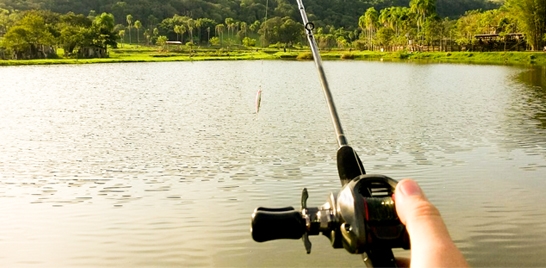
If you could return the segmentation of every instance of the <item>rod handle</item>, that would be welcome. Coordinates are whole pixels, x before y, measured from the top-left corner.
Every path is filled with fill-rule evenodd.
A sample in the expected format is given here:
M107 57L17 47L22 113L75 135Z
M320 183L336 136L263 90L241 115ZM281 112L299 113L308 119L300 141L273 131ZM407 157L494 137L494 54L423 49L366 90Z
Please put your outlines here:
M301 212L297 211L292 207L280 208L270 208L258 207L252 215L251 224L251 234L255 242L264 242L279 239L300 239L306 231L305 221L302 216Z

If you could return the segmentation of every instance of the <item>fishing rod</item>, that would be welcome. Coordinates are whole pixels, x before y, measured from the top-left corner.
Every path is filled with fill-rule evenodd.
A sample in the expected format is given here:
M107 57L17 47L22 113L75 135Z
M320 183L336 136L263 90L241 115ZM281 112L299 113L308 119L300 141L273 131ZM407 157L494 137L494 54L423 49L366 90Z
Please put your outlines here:
M297 0L303 23L332 119L339 147L337 153L337 167L342 189L337 193L330 193L326 202L320 207L307 207L307 201L309 194L305 187L302 192L301 207L299 211L292 207L278 208L257 207L251 217L251 233L254 240L258 242L264 242L277 239L302 239L307 253L311 252L311 243L308 236L322 234L330 239L333 248L345 248L349 253L362 255L364 261L368 267L397 267L392 250L394 248L410 249L409 237L404 225L400 221L396 213L393 196L397 183L394 179L383 175L367 174L358 155L349 145L343 131L333 100L313 33L314 24L309 22L302 0Z
M338 145L341 147L348 145L347 140L343 132L339 117L337 113L331 92L326 77L322 63L322 60L313 34L314 24L308 21L307 15L305 9L301 0L297 0L299 8L308 40L319 75L325 97L327 102L334 126L335 131L337 136Z

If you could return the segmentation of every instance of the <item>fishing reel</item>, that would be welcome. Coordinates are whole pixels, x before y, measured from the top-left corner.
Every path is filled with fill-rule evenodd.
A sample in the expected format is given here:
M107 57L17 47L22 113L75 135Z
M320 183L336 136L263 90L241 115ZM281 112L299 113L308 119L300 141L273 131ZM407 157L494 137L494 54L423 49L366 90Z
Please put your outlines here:
M361 164L359 159L349 146L344 146L338 152L338 168L343 186L338 194L330 193L326 203L319 207L307 207L307 200L309 196L307 189L303 189L301 201L301 210L297 210L292 207L278 208L270 208L258 207L252 215L251 230L253 239L258 242L263 242L278 239L302 239L308 255L311 250L311 243L308 236L322 234L328 238L334 248L344 248L351 254L363 254L364 261L368 267L397 267L391 248L399 248L410 249L409 237L404 226L398 218L394 204L393 196L397 181L383 175L357 175L351 180L346 179L349 174L360 171L354 164ZM356 160L352 164L349 160L351 155L356 156Z
M311 252L311 243L308 235L317 235L321 233L330 239L333 248L344 248L350 253L363 255L363 259L368 267L396 267L396 263L392 252L392 248L410 249L409 237L405 227L398 218L395 207L393 197L397 182L389 177L381 175L367 175L360 159L354 150L348 144L343 132L326 78L324 70L313 33L314 24L309 23L302 0L297 0L306 33L333 122L339 146L337 153L337 167L342 187L338 194L330 194L326 203L320 207L307 207L307 200L309 196L307 190L303 190L301 202L301 210L297 210L292 207L278 208L270 208L258 207L252 215L251 230L253 239L258 242L263 242L278 239L303 239L307 254Z

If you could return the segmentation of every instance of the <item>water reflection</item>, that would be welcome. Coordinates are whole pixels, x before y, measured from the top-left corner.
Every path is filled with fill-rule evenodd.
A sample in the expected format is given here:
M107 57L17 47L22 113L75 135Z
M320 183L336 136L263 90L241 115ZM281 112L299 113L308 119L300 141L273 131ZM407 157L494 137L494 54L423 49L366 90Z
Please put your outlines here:
M331 249L326 238L313 237L313 253L307 256L300 241L277 241L263 244L253 243L248 232L250 214L256 206L298 206L302 187L309 188L311 205L322 204L330 192L340 187L334 160L336 142L313 62L200 62L196 63L152 63L0 68L0 214L0 266L24 266L29 264L60 267L89 266L298 266L363 266L360 257ZM427 65L369 62L326 62L325 66L348 140L358 151L368 172L388 174L394 178L413 177L419 181L429 197L441 209L453 237L474 266L538 266L546 261L539 252L546 244L544 177L546 166L544 115L544 86L544 70L531 70L500 66L478 66L435 64ZM254 95L260 85L263 90L261 112L254 114ZM535 86L513 78L532 80Z
M523 84L527 85L522 91L526 96L521 100L525 102L528 108L528 113L531 118L536 121L541 123L537 125L541 128L546 128L546 66L540 66L531 68L523 72L519 75L517 79Z
M529 154L542 154L546 148L546 100L545 67L535 67L526 69L513 75L512 79L507 85L512 89L508 94L509 104L503 113L504 119L499 127L498 131L507 132L509 135L502 137L502 141L499 141L499 145L510 150L515 149L523 149ZM528 166L530 167L542 164L533 164ZM528 134L533 132L533 136Z

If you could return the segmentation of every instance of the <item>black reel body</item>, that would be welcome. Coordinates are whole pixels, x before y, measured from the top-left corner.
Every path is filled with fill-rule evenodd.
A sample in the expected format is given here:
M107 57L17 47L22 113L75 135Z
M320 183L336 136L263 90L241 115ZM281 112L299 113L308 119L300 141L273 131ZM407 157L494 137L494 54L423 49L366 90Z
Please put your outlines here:
M405 226L401 223L397 215L392 196L397 183L396 181L386 176L380 175L361 175L353 180L340 190L337 200L337 212L339 215L340 231L342 236L343 247L351 253L364 253L370 250L381 248L387 249L396 248L402 248L409 249L409 238L405 230Z
M321 233L329 238L334 248L344 248L349 252L355 254L365 254L365 260L369 266L395 266L391 248L400 248L409 249L409 237L404 226L397 216L392 196L397 182L389 177L381 175L360 175L344 185L338 194L331 194L324 206L307 208L306 204L308 195L306 189L303 190L301 211L297 211L292 207L278 209L262 208L257 208L252 216L252 224L251 231L254 241L263 242L276 239L296 239L303 238L306 249L310 254L311 245L307 235L317 235Z

